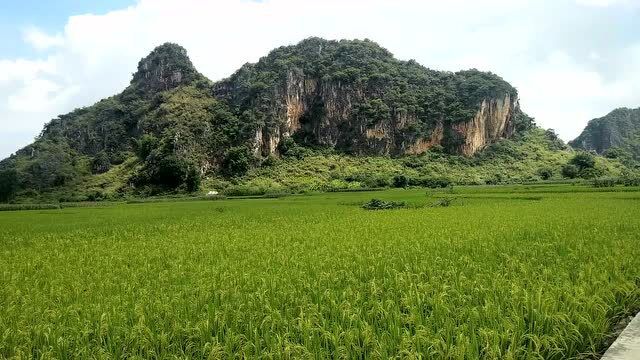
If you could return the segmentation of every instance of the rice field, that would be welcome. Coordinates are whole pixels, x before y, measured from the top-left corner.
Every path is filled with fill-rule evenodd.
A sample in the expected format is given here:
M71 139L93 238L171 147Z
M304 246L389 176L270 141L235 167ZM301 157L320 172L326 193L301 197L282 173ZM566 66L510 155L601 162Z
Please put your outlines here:
M395 190L376 192L316 194L281 198L127 204L81 208L0 212L0 358L28 358L173 359L177 358L352 359L594 359L605 350L618 319L640 310L640 190L636 188L593 189L577 185L526 186L457 188L453 191ZM408 208L374 211L363 210L361 205L372 198L409 203ZM447 206L432 206L447 197Z

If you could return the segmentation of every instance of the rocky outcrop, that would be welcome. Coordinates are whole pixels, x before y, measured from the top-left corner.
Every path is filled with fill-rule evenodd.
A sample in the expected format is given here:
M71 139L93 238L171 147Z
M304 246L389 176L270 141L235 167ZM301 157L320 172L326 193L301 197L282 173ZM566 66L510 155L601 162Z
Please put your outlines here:
M454 124L452 127L462 140L461 144L457 146L457 152L464 155L469 156L473 154L499 139L508 137L512 135L514 130L512 119L517 108L517 99L512 99L510 95L506 94L504 98L494 99L484 99L477 113L470 121Z
M640 108L633 109L625 108L618 108L603 117L591 120L580 135L575 139L569 143L572 147L585 150L590 150L602 154L612 147L629 147L633 149L640 136Z
M338 82L306 77L301 71L290 71L287 75L285 83L274 91L271 103L276 118L275 125L267 124L257 129L252 147L255 154L267 155L277 153L277 146L283 138L293 136L301 137L314 144L331 147L357 154L386 155L421 154L435 146L441 146L455 153L470 156L497 140L511 136L514 132L513 117L518 108L517 98L507 93L503 97L485 99L480 103L474 116L465 121L453 122L438 118L425 134L416 135L411 132L420 124L416 114L392 108L385 117L372 121L368 118L357 115L356 107L360 104L376 99L376 94L359 87ZM217 89L218 97L226 98L233 89L221 87Z
M189 83L199 78L205 78L197 72L189 58L185 49L177 44L166 43L157 47L146 57L139 61L137 72L134 74L131 84L137 89L147 93L154 94L161 91L165 91L176 87L180 85Z

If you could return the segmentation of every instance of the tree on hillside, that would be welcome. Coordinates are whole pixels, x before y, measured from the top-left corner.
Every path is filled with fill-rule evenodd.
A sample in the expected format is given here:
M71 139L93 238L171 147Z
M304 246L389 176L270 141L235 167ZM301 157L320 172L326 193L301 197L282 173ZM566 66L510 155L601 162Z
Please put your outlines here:
M570 164L575 165L580 172L586 169L595 168L595 158L592 154L585 152L581 152L574 156L569 162Z
M250 164L250 156L249 152L247 148L242 146L237 147L232 147L227 150L224 156L223 165L222 163L223 172L228 176L241 176L245 174L249 170Z
M578 177L579 173L578 167L572 164L564 164L561 171L563 177L571 179Z
M18 176L16 171L12 169L0 171L0 202L6 202L12 199L16 192L18 188Z

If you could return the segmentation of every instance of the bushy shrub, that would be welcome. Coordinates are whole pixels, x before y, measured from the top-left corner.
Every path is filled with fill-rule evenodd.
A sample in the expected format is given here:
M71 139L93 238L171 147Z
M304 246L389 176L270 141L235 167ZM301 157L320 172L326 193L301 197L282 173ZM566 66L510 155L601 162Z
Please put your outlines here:
M104 151L100 151L94 158L91 165L91 169L93 174L100 174L109 171L111 165L110 156Z
M391 179L387 176L379 174L365 173L356 173L345 176L344 179L347 182L354 182L361 183L362 187L371 188L379 188L390 187Z
M398 188L406 188L409 184L409 180L407 176L401 174L399 175L395 175L393 178L393 187Z
M402 164L406 167L410 168L415 169L422 167L424 164L422 159L418 157L414 156L411 156L407 157L402 160Z
M585 168L579 172L579 176L584 179L594 179L602 175L601 173L602 172L597 169L593 168Z
M185 187L188 192L195 192L199 189L201 182L201 176L199 170L194 166L188 166L185 176L184 183Z
M548 180L552 178L553 176L553 169L548 167L539 168L537 172L538 174L542 180Z
M0 171L0 202L6 202L12 199L15 195L18 188L18 174L14 169L8 170Z
M434 207L448 207L453 203L454 199L455 198L447 197L445 198L443 198L439 199L430 206Z
M54 204L0 204L0 211L12 211L35 210L51 210L60 209L60 205Z
M287 157L295 158L300 160L304 159L305 156L310 155L310 150L303 147L297 144L293 138L284 138L278 143L277 149L280 155Z
M595 167L595 157L591 154L586 152L582 152L577 154L569 160L569 164L576 166L580 172L586 169L590 169Z
M247 148L242 146L237 147L232 147L228 149L225 153L224 158L222 164L222 169L224 174L231 177L240 176L244 175L249 170L250 166L250 159L251 157Z
M386 201L378 199L372 199L361 206L366 210L385 210L399 208L405 208L407 203L403 202Z
M577 178L579 174L579 170L578 167L572 164L564 164L561 170L562 176L569 179L573 179Z
M158 147L159 140L153 135L145 134L139 139L135 143L135 148L136 154L141 160L145 160L151 153L155 149Z
M592 185L597 188L601 188L612 187L616 186L618 184L618 180L614 178L598 178L593 180Z
M640 186L640 177L627 177L622 180L624 186Z

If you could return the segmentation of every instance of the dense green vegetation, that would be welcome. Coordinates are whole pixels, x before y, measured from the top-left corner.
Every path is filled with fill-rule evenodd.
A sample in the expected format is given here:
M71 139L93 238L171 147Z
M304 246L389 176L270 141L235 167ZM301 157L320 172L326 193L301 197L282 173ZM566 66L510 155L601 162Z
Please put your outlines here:
M617 159L611 159L570 150L551 132L534 128L510 140L504 140L490 146L482 152L472 157L450 155L436 148L422 155L397 157L363 156L351 156L329 149L312 149L299 146L292 140L280 143L281 157L268 157L258 164L252 164L252 158L244 146L231 146L224 153L219 173L200 177L193 160L173 156L170 151L165 155L157 150L158 137L144 135L136 146L138 155L118 165L112 165L108 171L50 191L37 194L35 201L49 203L106 200L125 200L153 195L183 194L198 189L192 195L201 196L213 190L232 196L241 195L271 195L325 191L349 191L393 187L399 188L412 187L442 188L451 185L470 185L524 183L547 181L573 181L583 179L615 179L616 183L633 182L640 178L640 173L625 166ZM144 184L160 177L166 183L170 181L178 187L177 191L159 184L153 187ZM137 188L132 192L130 181L139 181ZM146 180L137 180L141 176L151 176Z
M580 136L570 143L573 146L580 149L591 150L610 158L618 159L633 167L640 167L640 108L634 109L620 108L615 110L603 117L591 120Z
M492 145L474 157L454 156L435 150L419 156L389 157L360 156L355 157L333 152L307 151L305 155L286 156L251 170L246 176L232 180L216 177L203 180L202 190L214 189L228 192L232 195L244 194L253 195L288 192L329 191L354 190L365 188L398 187L419 187L438 188L463 184L469 185L525 183L544 181L559 181L579 178L590 179L595 177L640 178L640 174L630 171L618 161L569 150L557 150L558 140L550 132L534 129L512 140L504 140ZM567 177L564 170L566 166L575 167L572 163L584 157L594 162Z
M0 358L39 358L376 358L519 359L530 358L559 359L596 358L606 347L612 329L619 319L640 309L640 222L639 189L627 187L597 188L577 185L467 187L438 190L401 190L296 196L273 199L127 204L98 207L0 213ZM385 202L406 202L406 209L367 211L360 207L373 197ZM441 198L454 199L449 206L429 206Z

